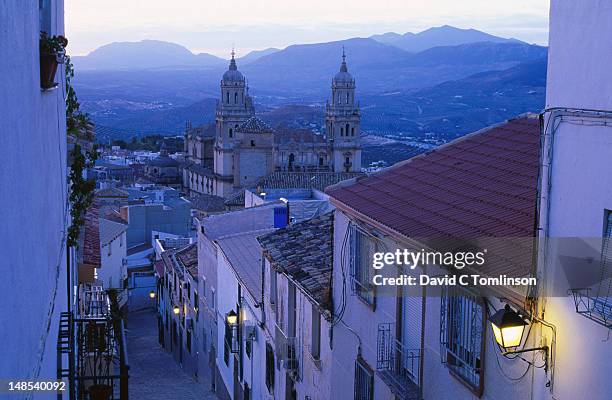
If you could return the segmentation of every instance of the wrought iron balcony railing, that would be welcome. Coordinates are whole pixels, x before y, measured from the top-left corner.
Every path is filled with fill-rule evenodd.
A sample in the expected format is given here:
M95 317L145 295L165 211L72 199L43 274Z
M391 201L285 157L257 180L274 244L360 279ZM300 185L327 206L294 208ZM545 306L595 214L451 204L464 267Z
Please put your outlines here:
M57 370L59 379L68 379L69 399L82 400L96 399L105 400L128 400L128 388L129 368L123 320L113 314L112 309L118 309L116 304L111 307L111 302L115 302L116 298L110 299L105 291L82 287L79 291L79 316L75 317L69 312L62 313L60 323L57 346L58 358Z
M612 296L592 296L592 288L585 288L583 289L572 289L571 291L575 306L576 312L595 322L608 328L612 328Z
M296 337L287 337L281 328L276 324L275 340L276 354L278 359L282 364L283 368L288 372L293 379L298 379L300 375L302 349Z
M422 349L416 348L408 348L395 338L394 328L396 324L390 323L383 323L378 326L377 349L377 373L397 398L404 400L420 400L421 396L421 369Z

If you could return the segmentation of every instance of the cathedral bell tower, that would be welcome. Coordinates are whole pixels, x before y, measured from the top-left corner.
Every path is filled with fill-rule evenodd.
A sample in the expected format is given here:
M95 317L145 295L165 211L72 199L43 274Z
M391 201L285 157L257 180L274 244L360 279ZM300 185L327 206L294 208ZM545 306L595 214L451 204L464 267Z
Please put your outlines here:
M334 172L359 172L361 168L360 120L360 113L359 106L355 104L355 80L348 71L345 52L343 48L342 61L340 70L334 77L332 81L332 100L326 104L326 132L332 158L332 168Z
M224 74L220 83L221 97L217 104L216 113L216 131L214 153L214 171L217 181L214 193L220 196L226 196L231 195L234 170L234 140L236 128L255 114L252 100L248 93L248 87L244 76L237 68L234 51L232 50L229 68Z

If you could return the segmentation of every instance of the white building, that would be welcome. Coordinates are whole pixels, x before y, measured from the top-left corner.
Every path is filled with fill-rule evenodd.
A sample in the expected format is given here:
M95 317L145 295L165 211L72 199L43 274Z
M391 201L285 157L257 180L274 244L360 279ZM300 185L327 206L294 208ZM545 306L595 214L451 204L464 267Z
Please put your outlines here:
M347 398L347 393L354 392L355 399L364 400L377 399L427 400L448 399L528 399L535 388L546 387L539 370L520 360L505 359L494 341L488 316L502 305L501 299L519 310L530 309L526 293L503 287L446 289L424 286L378 286L374 280L376 274L386 277L413 275L442 276L453 273L454 268L428 263L413 270L392 262L381 270L371 268L374 252L393 252L397 249L450 251L455 242L439 238L477 238L476 245L484 237L490 248L486 269L476 271L482 274L496 273L512 276L531 276L533 267L531 256L536 229L535 216L540 143L538 118L526 116L497 125L456 140L429 153L408 160L366 178L341 183L328 189L327 193L335 206L333 274L334 325L332 343L333 359L331 398ZM516 237L521 250L512 254L511 262L499 262L499 257L507 254L492 251L512 243L507 237ZM535 352L524 358L542 363ZM528 345L533 343L535 335L530 335Z
M3 379L28 380L57 380L57 342L60 314L70 309L68 286L72 286L75 277L67 277L67 271L73 271L72 266L66 266L66 231L68 220L67 151L65 103L62 89L65 84L62 64L55 78L58 88L50 90L42 90L40 80L39 36L41 30L53 35L64 34L64 18L63 1L25 2L17 0L7 0L0 7L0 38L3 48L10 49L0 60L0 135L3 140L3 156L0 162L0 198L2 202L0 238L5 250L0 262L3 277L0 281L0 327L0 375ZM39 398L57 398L53 393Z
M124 289L124 282L127 277L127 252L126 235L127 225L101 218L99 221L101 256L101 267L96 270L97 279L101 281L103 287L107 289L109 288Z
M542 390L540 398L561 400L584 398L596 400L610 398L609 379L612 362L612 346L609 340L612 318L611 267L604 260L609 257L608 239L612 234L612 179L608 173L612 168L612 74L608 62L612 56L612 3L605 1L590 0L579 2L552 0L551 5L547 93L543 127L546 140L543 155L540 226L543 243L540 254L540 275L548 283L539 310L556 329L556 350L554 366L554 381L551 390ZM568 294L567 289L583 289L574 292L575 297ZM542 329L545 334L550 335L550 330Z
M257 207L216 215L209 216L198 221L198 291L200 295L200 317L197 330L198 340L202 345L198 362L200 371L209 371L213 387L219 393L229 393L217 365L217 359L224 356L223 335L219 338L218 333L225 325L223 321L219 329L219 316L233 308L236 312L236 292L238 284L227 263L223 263L218 241L223 238L243 232L247 232L272 229L274 225L274 208L279 207L278 202ZM221 288L221 285L233 285L229 292ZM219 266L224 268L224 279L220 278ZM224 301L224 308L220 307L219 301ZM221 299L229 295L229 299Z
M266 340L266 361L259 373L266 385L265 390L258 398L288 398L320 400L332 398L332 330L334 323L332 311L332 243L333 213L331 212L257 238L262 245L265 259L263 275L263 307L266 316L264 329Z

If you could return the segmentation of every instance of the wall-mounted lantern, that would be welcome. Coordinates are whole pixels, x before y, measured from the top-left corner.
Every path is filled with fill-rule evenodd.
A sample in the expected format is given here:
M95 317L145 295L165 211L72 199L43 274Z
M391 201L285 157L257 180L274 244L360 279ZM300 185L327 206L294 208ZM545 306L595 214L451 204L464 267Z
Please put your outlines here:
M173 308L173 312L176 316L177 315L180 313L180 309L176 304Z
M151 290L149 293L149 297L152 299L155 299L156 295L155 291Z
M239 334L239 327L238 314L234 310L230 310L226 317L227 319L227 323L231 330L231 353L239 353L240 349Z
M548 369L548 346L544 346L533 348L519 348L523 342L523 337L526 326L531 324L528 322L508 305L503 308L499 310L489 318L496 341L501 348L503 356L535 351L540 351L544 352L544 367L546 372Z

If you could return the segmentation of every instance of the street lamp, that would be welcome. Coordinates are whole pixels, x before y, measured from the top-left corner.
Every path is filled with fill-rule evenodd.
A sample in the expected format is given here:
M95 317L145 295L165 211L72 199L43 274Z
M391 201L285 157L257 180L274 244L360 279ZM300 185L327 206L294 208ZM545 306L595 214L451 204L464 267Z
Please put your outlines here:
M532 348L527 348L517 349L523 341L524 328L530 324L507 304L504 308L499 310L488 319L491 323L495 338L499 346L503 349L502 354L506 357L509 355L536 351L540 351L544 352L544 369L548 372L548 354L549 350L548 346L544 346Z
M152 289L149 293L149 297L152 299L155 299L156 295L156 294Z
M228 324L232 327L237 325L238 317L235 311L233 310L231 310L227 315L227 320Z
M238 330L239 326L238 319L238 315L232 308L226 317L228 326L229 326L231 334L231 353L239 353L240 349L239 336L239 332Z
M497 311L494 315L490 317L490 320L496 341L503 349L514 348L518 347L522 343L522 339L525 327L528 325L521 316L511 309L509 305L507 305L502 309Z

